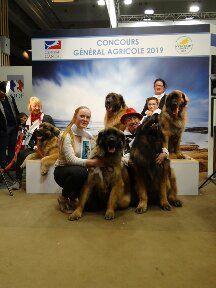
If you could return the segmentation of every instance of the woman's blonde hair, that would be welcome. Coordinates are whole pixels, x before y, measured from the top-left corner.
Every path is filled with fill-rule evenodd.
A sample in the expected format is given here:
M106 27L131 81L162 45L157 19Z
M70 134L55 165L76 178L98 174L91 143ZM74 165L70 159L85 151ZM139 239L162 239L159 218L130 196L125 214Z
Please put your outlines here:
M30 97L27 107L28 110L31 114L31 108L32 104L37 104L41 107L39 108L42 109L42 105L41 100L37 97L34 96Z
M74 149L74 136L71 130L72 125L74 124L78 113L81 109L88 109L89 111L91 110L87 107L85 106L81 106L77 108L74 113L71 121L64 131L61 138L60 143L60 151L61 151L66 135L69 134L71 138L71 142Z

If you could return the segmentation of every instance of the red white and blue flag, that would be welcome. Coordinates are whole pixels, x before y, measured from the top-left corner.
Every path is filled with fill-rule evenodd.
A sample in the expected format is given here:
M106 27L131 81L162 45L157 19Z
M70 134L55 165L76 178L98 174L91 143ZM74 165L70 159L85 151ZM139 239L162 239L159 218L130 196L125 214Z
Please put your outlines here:
M24 95L24 79L23 75L9 75L8 74L7 79L10 83L10 85L8 91L8 95L17 99L20 98L22 98Z
M45 50L57 50L61 49L61 41L59 40L47 40L49 41L45 41Z

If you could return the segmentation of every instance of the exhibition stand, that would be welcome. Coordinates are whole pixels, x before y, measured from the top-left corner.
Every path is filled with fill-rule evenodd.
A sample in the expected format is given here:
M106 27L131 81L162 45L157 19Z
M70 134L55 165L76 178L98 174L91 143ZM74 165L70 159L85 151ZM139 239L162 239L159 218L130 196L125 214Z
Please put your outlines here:
M198 195L199 170L199 164L197 160L191 159L190 160L184 159L176 159L171 161L171 167L174 169L176 176L178 191L178 195ZM53 176L54 166L50 167L48 174L44 176L41 176L40 169L40 160L27 160L26 167L26 193L60 193L61 189L56 183Z

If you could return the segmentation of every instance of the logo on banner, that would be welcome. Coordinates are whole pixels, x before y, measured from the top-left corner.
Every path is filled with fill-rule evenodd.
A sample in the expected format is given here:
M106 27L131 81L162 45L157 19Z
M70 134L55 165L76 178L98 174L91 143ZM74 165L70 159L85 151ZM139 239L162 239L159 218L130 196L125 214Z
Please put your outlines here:
M45 59L60 59L60 58L61 52L60 54L62 47L62 41L60 40L46 40L45 42L44 40L45 54Z
M175 48L177 52L181 54L185 54L189 53L192 49L193 47L193 43L190 37L185 36L181 36L183 37L178 38L175 44Z
M8 95L13 97L16 98L23 98L24 94L24 80L22 75L19 77L21 78L20 80L17 76L17 79L10 79L13 77L15 78L16 76L14 75L10 76L9 74L8 77L7 76L9 82L8 89Z
M57 50L61 49L61 41L59 40L55 41L45 41L45 48L46 50L50 50L52 49Z

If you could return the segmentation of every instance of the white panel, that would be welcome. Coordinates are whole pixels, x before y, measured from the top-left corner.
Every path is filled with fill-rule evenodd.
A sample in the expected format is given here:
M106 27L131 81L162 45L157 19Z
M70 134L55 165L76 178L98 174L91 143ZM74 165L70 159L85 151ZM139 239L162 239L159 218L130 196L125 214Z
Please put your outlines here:
M178 191L178 195L198 195L199 173L199 165L198 161L191 159L193 160L171 160L171 165L174 170L176 174ZM61 189L56 183L53 176L54 167L52 166L49 171L49 173L45 176L41 176L40 171L40 160L28 160L26 168L26 193L60 193Z
M199 162L193 159L189 160L183 159L175 159L171 160L171 166L174 170L176 175L177 185L178 191L178 195L198 195L199 177Z
M50 167L48 174L44 176L41 176L40 171L40 164L41 164L40 160L28 160L26 166L26 192L29 193L59 193L61 192L61 188L57 185L54 179L53 173L54 171L54 166Z

